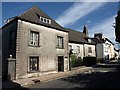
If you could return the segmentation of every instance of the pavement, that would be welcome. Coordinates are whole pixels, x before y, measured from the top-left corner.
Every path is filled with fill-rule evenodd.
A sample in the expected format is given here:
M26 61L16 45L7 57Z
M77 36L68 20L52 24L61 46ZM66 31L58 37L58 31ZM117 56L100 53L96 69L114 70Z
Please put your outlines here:
M12 88L16 86L17 87L28 87L29 85L33 85L37 83L45 82L50 81L55 79L59 79L65 77L75 74L86 71L93 68L94 67L79 66L81 67L72 68L71 71L60 72L52 74L42 75L41 75L37 77L27 78L23 79L19 79L8 82L9 81L2 82L3 88Z

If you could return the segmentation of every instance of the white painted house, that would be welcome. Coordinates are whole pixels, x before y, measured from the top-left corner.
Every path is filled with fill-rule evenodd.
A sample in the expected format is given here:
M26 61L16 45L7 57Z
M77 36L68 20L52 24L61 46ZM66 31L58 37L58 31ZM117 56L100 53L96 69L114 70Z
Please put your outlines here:
M101 33L98 33L94 35L94 38L90 38L96 43L96 51L97 59L103 59L105 61L113 58L114 56L114 44L107 38L103 38Z
M72 53L76 55L78 57L82 59L84 58L82 57L93 56L91 57L96 57L95 43L88 37L86 32L88 31L84 32L84 31L86 27L84 25L84 29L83 32L76 31L74 30L68 29L69 33L69 51L72 50Z

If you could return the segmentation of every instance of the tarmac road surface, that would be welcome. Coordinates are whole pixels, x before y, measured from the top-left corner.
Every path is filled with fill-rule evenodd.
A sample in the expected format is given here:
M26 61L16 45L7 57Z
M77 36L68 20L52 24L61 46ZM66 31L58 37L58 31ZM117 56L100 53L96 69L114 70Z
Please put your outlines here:
M120 64L114 62L112 63L111 63L103 65L99 65L92 69L81 73L75 74L71 76L59 79L46 82L33 85L28 87L31 90L35 88L40 88L38 89L42 88L40 89L45 88L80 88L78 89L83 88L120 88Z

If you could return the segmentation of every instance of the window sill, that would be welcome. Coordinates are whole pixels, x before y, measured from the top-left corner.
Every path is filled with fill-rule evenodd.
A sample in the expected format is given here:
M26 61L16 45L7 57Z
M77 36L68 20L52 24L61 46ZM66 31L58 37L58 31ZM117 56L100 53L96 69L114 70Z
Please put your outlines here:
M28 73L36 73L41 71L39 70L36 70L32 71L28 71Z
M59 49L65 49L63 48L56 48Z
M34 47L42 47L39 45L30 45L30 44L27 46Z
M64 47L55 47L58 49L64 49Z

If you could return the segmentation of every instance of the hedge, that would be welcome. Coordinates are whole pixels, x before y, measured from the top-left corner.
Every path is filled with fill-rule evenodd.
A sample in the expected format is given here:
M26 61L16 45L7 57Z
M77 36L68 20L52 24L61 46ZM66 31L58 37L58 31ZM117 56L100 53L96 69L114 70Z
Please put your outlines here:
M77 55L76 57L73 53L70 57L71 59L70 63L71 65L71 69L73 67L77 67L83 65L83 60L81 58L77 58Z
M96 57L83 57L83 61L84 65L89 66L97 64L96 63Z

